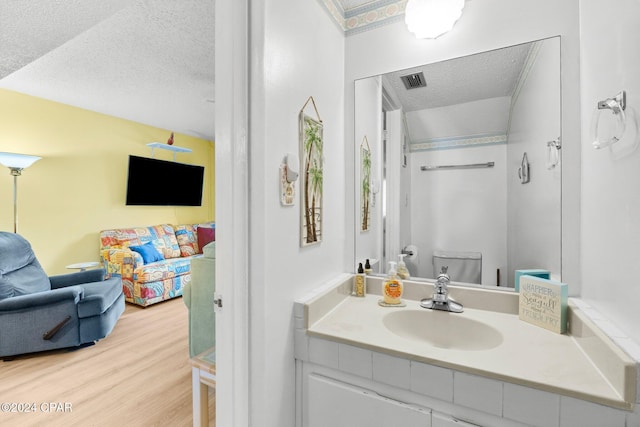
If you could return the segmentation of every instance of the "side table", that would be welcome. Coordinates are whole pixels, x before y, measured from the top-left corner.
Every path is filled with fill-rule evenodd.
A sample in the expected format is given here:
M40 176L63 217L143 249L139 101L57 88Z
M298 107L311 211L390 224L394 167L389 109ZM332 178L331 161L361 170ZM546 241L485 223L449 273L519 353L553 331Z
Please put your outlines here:
M93 261L91 262L83 262L71 264L66 266L67 269L77 269L80 271L84 271L90 268L98 267L97 266L101 264L98 262Z
M216 382L215 347L204 351L191 359L192 367L192 384L193 406L193 427L209 426L208 395L208 387L215 388Z

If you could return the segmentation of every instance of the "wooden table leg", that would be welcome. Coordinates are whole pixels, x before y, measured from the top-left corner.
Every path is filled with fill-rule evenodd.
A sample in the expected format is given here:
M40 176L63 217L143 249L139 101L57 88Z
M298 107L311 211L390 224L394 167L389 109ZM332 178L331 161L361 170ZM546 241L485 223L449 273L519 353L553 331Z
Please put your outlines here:
M192 399L193 405L193 427L209 427L208 398L208 386L200 381L200 370L196 367L192 367L192 391L193 395Z
M215 349L211 348L191 359L192 367L192 395L193 427L209 427L209 388L215 389L216 385L215 354Z

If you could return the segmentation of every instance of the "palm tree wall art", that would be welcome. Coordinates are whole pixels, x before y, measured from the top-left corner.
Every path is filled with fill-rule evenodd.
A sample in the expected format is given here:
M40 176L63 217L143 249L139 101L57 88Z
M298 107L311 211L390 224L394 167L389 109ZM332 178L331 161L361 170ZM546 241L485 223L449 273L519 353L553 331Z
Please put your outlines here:
M301 220L302 224L301 231L301 246L306 246L322 242L323 167L323 125L320 119L316 120L301 111L299 116L300 138L302 182L303 187L301 193L302 200L301 207L302 211Z
M365 136L360 146L361 194L360 202L361 206L361 232L368 231L370 228L370 217L371 195L371 150L368 143L367 137Z

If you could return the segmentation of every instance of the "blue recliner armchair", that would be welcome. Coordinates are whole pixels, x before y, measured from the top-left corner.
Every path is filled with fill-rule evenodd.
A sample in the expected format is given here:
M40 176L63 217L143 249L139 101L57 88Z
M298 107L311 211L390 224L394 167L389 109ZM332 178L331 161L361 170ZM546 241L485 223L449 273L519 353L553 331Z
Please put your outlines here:
M92 343L107 336L112 330L124 310L124 297L120 278L104 279L106 271L99 269L48 277L37 260L29 243L21 235L0 231L0 358L7 358L16 355L84 345Z

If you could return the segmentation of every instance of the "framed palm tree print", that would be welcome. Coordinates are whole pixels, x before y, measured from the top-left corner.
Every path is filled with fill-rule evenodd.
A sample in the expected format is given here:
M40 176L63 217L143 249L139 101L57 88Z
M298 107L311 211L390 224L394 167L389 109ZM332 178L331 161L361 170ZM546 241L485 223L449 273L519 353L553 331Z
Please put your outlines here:
M299 118L301 171L302 175L301 190L301 246L313 245L322 241L323 226L323 216L322 212L323 200L323 125L321 121L312 118L301 111Z
M360 228L362 233L370 229L371 195L371 150L366 137L365 136L360 146L360 191L361 195L360 200L361 226Z

